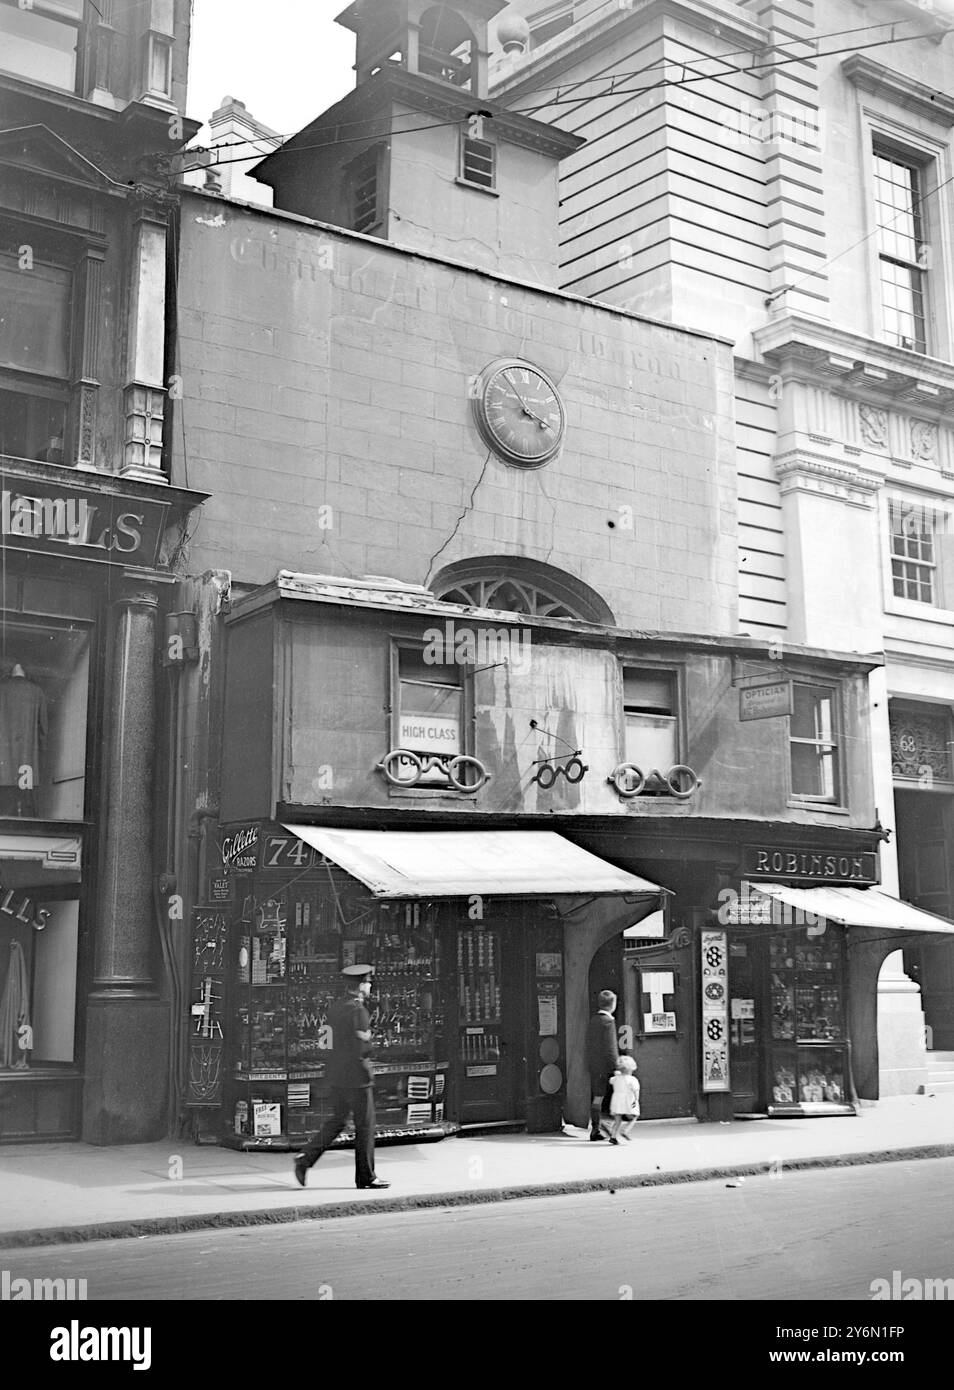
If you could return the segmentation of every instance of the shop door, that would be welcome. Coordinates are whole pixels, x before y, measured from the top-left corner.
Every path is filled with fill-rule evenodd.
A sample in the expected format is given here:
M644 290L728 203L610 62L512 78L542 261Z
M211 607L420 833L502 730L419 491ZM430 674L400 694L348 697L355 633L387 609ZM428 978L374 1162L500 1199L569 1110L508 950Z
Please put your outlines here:
M730 1073L734 1113L747 1114L760 1109L760 1050L757 1043L761 997L761 980L762 966L761 943L755 940L744 940L734 934L729 938L730 992L729 1024L730 1034Z
M669 952L665 955L640 956L624 963L623 1009L617 1012L618 1022L624 1025L621 1044L633 1038L632 1054L637 1062L641 1118L646 1120L687 1116L693 1113L692 1043L689 963L685 952Z
M524 981L525 967L520 929L497 918L494 922L455 923L450 933L450 967L455 983L451 994L456 997L456 1029L451 1038L456 1118L462 1125L522 1120L526 1105L516 1096L516 1081L520 1072L517 1041L523 1035L519 1026L520 992L514 983Z

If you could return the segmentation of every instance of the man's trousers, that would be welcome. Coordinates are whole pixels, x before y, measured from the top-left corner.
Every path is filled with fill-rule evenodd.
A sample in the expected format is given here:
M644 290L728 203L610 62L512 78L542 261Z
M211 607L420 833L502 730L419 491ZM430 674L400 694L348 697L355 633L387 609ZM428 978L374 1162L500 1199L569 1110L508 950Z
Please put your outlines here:
M369 1085L364 1087L349 1088L331 1087L332 1115L326 1119L319 1132L303 1149L306 1166L310 1168L327 1149L346 1126L350 1115L354 1115L355 1139L355 1180L358 1187L366 1186L375 1180L374 1163L374 1141L375 1117L373 1087Z

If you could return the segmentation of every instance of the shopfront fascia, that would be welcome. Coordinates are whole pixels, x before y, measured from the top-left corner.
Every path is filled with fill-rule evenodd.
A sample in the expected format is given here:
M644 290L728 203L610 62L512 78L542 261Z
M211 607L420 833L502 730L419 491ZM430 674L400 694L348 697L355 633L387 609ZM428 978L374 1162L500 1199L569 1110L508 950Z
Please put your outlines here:
M737 1113L800 1117L854 1113L859 1103L878 1099L877 975L885 958L900 946L954 934L954 924L898 899L878 888L875 853L831 845L823 851L782 849L775 854L762 845L745 847L742 864L773 872L774 863L816 866L819 854L827 874L817 878L807 871L782 882L752 876L722 890L700 941L703 1088L715 1103L721 1094ZM715 1077L706 1072L716 1057Z
M438 1137L465 1127L525 1126L532 1131L558 1131L569 1103L586 1103L586 1079L579 1071L587 1010L586 967L599 942L659 908L666 895L657 885L613 867L552 831L372 831L297 824L251 823L225 827L221 835L222 869L207 886L220 900L196 910L191 1016L189 1104L199 1112L200 1126L243 1148L290 1148L320 1126L329 1102L323 1074L331 1041L326 1024L328 1004L342 992L341 968L363 961L376 967L371 1009L378 1131L381 1138Z
M173 488L4 458L0 463L0 543L2 550L0 673L0 1143L84 1137L98 1143L157 1136L153 1110L163 1085L154 1061L165 1047L162 1003L152 964L152 770L155 753L155 675L159 610L172 577L162 568L171 530L202 497Z

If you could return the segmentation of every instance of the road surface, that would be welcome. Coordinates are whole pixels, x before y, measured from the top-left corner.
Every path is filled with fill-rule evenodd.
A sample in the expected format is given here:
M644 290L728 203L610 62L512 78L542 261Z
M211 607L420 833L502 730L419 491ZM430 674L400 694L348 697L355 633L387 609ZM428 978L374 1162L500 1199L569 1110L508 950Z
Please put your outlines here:
M379 1215L0 1252L0 1265L17 1278L86 1278L89 1300L529 1300L867 1300L875 1279L954 1279L954 1158L748 1177L733 1186L729 1180Z

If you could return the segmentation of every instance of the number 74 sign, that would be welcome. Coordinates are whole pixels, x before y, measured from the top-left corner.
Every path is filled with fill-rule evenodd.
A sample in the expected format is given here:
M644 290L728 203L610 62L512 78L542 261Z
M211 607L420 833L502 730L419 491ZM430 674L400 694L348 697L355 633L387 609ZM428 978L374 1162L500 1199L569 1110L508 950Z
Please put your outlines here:
M289 836L280 836L272 835L265 838L262 860L262 868L290 866L301 869L309 867L313 861L314 851L300 839Z

